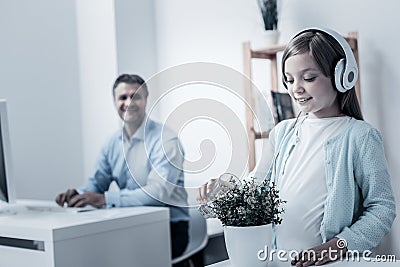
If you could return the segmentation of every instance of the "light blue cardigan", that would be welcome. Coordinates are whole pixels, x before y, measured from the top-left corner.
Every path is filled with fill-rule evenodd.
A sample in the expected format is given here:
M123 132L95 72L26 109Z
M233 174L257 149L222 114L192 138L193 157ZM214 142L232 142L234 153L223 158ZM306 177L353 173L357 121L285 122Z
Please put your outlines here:
M324 145L326 182L328 191L328 195L325 203L324 214L320 228L320 232L324 243L335 237L347 240L348 249L361 251L370 250L377 246L382 239L389 231L396 216L395 202L392 191L391 183L384 151L382 139L380 132L368 123L352 118L346 128L330 139ZM285 164L293 148L298 141L297 134L301 124L305 117L301 117L296 124L294 119L283 121L275 127L276 139L274 155L276 159L276 171L273 162L268 172L266 179L275 180L284 169Z

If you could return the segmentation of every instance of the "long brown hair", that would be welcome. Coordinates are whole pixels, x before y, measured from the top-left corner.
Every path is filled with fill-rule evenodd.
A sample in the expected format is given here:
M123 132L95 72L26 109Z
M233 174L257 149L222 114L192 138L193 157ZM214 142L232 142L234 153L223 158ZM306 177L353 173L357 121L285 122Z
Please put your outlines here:
M282 62L282 78L285 88L286 86L285 63L288 58L292 56L301 54L308 53L313 57L323 75L330 77L334 88L336 88L334 78L334 70L337 63L340 59L345 58L345 54L342 47L335 38L326 33L314 29L305 31L293 38L286 47L283 53ZM344 93L337 91L337 100L342 113L359 120L363 120L363 116L356 94L354 87Z

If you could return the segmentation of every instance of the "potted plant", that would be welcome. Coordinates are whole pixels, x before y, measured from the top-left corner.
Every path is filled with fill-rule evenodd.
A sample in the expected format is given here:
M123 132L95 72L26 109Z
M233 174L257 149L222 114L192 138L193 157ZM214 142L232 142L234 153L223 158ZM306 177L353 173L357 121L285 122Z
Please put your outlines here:
M278 17L277 4L277 0L257 0L261 13L264 24L265 33L266 45L270 45L275 44L278 42L279 34L280 34L278 30Z
M282 220L279 215L284 211L279 207L284 201L280 199L275 184L271 184L265 180L259 185L254 177L249 180L240 180L231 175L230 183L219 184L219 190L207 205L209 209L223 224L225 241L228 254L232 265L236 267L261 266L266 266L268 262L259 260L257 253L266 246L270 247L272 238L272 224L280 224Z

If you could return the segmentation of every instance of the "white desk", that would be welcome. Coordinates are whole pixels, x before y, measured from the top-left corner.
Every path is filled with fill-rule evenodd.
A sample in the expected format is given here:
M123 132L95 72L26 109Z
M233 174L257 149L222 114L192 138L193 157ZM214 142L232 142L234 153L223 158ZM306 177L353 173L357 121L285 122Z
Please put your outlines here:
M14 215L0 215L0 241L4 244L0 246L0 265L10 267L92 267L107 267L114 266L123 267L127 266L134 267L166 267L171 265L170 252L169 212L167 208L157 207L136 207L130 208L104 209L78 213L35 212L29 211L20 212ZM26 245L24 249L19 247Z
M323 266L332 267L340 267L370 267L387 266L389 267L400 266L400 261L392 262L367 262L364 260L360 259L360 262L346 261L339 261L331 263L328 264ZM287 267L291 266L290 261L286 262L272 261L274 262L268 262L268 263L267 267ZM214 264L207 266L208 267L235 267L229 263L229 259L227 261L225 261Z

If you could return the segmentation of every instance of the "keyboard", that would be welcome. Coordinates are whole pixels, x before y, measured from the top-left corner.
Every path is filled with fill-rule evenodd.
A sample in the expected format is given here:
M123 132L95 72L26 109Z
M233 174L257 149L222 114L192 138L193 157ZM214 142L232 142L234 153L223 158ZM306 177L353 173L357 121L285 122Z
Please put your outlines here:
M37 206L31 205L27 205L25 206L28 211L37 212L41 212L60 213L76 213L90 211L95 210L96 208L90 205L89 205L82 207L70 207L50 206L41 206L43 205Z

